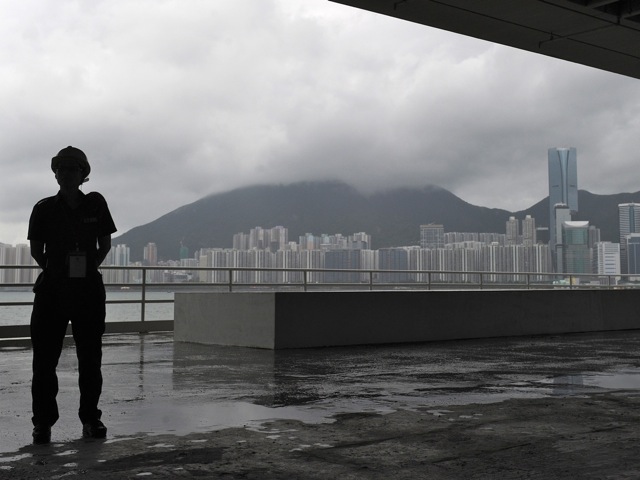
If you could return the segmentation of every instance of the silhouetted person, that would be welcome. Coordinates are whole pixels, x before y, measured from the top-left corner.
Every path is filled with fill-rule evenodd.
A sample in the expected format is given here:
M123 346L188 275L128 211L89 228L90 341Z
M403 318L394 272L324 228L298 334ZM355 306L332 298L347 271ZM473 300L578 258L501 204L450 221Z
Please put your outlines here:
M85 194L78 188L89 179L90 166L85 154L79 149L70 146L61 150L50 162L60 189L57 195L43 199L34 206L30 219L28 236L32 256L43 270L34 287L35 296L31 322L31 338L33 349L32 403L33 411L33 441L37 444L50 443L51 428L59 418L57 402L58 384L56 370L68 324L71 320L78 361L80 398L79 416L83 426L82 436L92 438L105 438L107 430L102 421L98 404L102 389L101 361L102 357L102 337L105 327L105 288L98 268L111 248L111 235L116 229L105 199L97 191Z

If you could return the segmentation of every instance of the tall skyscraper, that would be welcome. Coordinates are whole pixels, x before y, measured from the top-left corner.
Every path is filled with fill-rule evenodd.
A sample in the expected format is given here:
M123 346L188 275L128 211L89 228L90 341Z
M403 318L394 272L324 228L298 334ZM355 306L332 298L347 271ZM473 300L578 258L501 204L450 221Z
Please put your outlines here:
M572 147L570 148L548 148L548 155L549 204L549 223L550 235L549 244L552 254L552 258L554 262L554 270L557 271L557 262L558 255L556 251L556 245L558 238L558 223L555 217L556 210L555 205L560 204L567 205L570 215L577 213L578 209L577 162L577 157L576 148Z
M628 262L627 236L633 233L640 233L640 204L636 203L618 204L619 212L620 251L621 274L629 273Z

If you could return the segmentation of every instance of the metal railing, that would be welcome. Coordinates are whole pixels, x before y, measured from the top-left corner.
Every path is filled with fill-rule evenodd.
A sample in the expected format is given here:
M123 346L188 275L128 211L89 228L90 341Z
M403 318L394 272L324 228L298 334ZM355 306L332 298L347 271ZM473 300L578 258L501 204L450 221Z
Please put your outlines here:
M560 289L564 290L640 288L640 278L627 275L565 274L521 272L451 271L300 268L203 267L202 267L103 266L99 267L105 279L105 285L108 291L124 289L140 292L139 299L107 299L107 304L136 304L140 306L140 323L147 323L147 306L160 303L173 303L174 299L157 299L147 298L150 291L161 290L173 293L181 291L225 291L229 292L279 290L293 291L386 290L473 290ZM29 290L39 268L32 265L0 266L0 292L13 289ZM0 326L0 338L24 335L25 326ZM0 301L0 308L33 305L33 301ZM15 279L31 277L30 281L1 282L11 276Z

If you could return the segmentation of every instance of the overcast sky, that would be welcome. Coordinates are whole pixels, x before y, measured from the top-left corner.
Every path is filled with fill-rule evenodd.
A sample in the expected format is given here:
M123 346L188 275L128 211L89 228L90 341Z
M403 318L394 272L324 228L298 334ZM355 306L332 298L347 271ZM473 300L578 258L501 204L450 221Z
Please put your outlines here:
M577 147L579 188L602 194L639 191L638 154L640 147L640 81L319 0L95 0L84 2L61 0L0 0L0 243L26 243L28 217L35 202L58 191L49 161L63 146L74 145L86 151L92 166L91 181L82 188L99 191L107 198L120 233L149 222L177 208L211 194L254 184L340 179L364 191L431 184L444 187L470 203L514 211L526 208L547 196L547 148L558 146Z

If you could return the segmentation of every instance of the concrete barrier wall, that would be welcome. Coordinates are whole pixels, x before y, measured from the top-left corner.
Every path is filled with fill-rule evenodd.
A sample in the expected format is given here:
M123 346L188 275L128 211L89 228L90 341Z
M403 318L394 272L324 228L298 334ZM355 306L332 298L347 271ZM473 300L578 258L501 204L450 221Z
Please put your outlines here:
M414 291L217 293L175 293L174 338L179 341L276 349L348 345L414 342L511 336L640 329L640 292L632 290L513 290L509 291Z
M176 293L174 297L174 340L208 344L231 345L273 349L275 345L275 293Z

